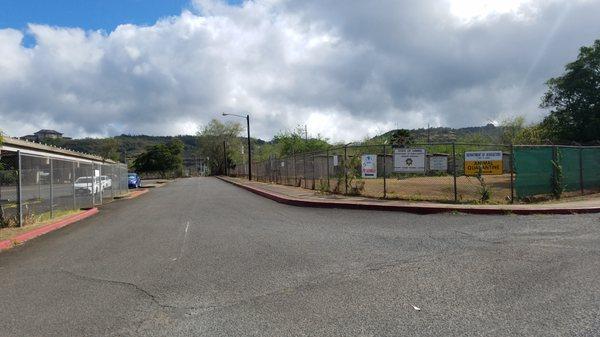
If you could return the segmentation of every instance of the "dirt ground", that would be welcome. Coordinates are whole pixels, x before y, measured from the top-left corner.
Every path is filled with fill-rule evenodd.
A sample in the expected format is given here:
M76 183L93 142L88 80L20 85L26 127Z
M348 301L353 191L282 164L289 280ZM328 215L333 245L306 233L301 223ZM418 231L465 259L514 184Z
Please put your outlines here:
M400 179L392 178L386 179L387 198L394 198L416 200L454 201L454 180L452 176L441 176L431 177L427 177L416 177L404 179ZM501 203L509 203L511 194L510 187L510 175L501 175L491 176L484 176L485 182L491 192L490 202ZM461 176L457 178L457 196L459 201L464 202L472 202L481 200L481 183L474 177ZM363 195L373 197L383 197L383 179L370 179L366 180Z
M454 180L452 176L423 176L400 179L396 178L386 178L386 197L389 199L398 199L420 201L454 201ZM491 193L490 203L509 203L511 194L510 187L510 174L494 175L484 176L484 180ZM474 177L461 176L457 178L457 197L460 202L477 202L481 200L481 183ZM368 197L383 198L384 194L384 178L378 178L376 179L361 179L364 183L364 188L361 195ZM336 179L330 179L331 192L336 184ZM315 190L320 190L321 181L317 180L314 187ZM312 179L305 182L308 189L312 188ZM303 180L300 185L305 188L305 183ZM290 185L294 182L282 182ZM326 186L326 180L323 180L323 185ZM342 194L345 188L342 186Z
M414 201L454 202L454 180L452 175L446 176L420 176L400 179L396 178L386 178L386 198ZM498 204L510 204L511 189L510 184L510 174L484 176L484 180L491 194L487 203ZM482 186L476 177L460 176L456 180L458 201L464 203L474 203L481 202L481 192ZM360 195L367 197L384 198L384 178L376 179L360 179L364 184L364 189ZM563 192L563 199L575 200L579 198L592 199L597 197L598 191L585 190L585 195L581 197L581 191ZM300 187L317 190L326 190L327 179L316 179L313 186L313 181L309 179L300 181ZM548 196L539 196L529 202L543 202L549 200L556 201ZM277 183L293 186L294 179L282 180L277 180ZM334 192L337 180L329 178L330 192ZM345 189L342 183L339 193L344 193Z

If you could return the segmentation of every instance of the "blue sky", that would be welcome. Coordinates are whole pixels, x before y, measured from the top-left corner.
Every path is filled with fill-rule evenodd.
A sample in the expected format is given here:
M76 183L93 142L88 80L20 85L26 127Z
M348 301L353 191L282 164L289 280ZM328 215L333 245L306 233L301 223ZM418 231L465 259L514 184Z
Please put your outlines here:
M129 23L140 25L153 25L160 17L179 15L183 9L191 7L190 0L0 0L0 28L8 28L25 29L28 23L35 23L66 27L78 27L87 30L100 30L111 31L120 24ZM242 0L230 0L229 3L236 4Z

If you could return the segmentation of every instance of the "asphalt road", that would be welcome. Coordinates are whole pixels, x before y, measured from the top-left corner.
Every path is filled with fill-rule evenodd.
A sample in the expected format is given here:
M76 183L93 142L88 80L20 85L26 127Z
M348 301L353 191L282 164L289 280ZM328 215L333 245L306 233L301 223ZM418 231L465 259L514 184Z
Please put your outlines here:
M450 214L424 216L400 213L300 208L278 204L212 178L179 180L133 200L116 202L102 207L100 214L0 254L0 336L135 336L460 336L561 336L572 335L591 336L600 334L600 215L544 216L481 216Z

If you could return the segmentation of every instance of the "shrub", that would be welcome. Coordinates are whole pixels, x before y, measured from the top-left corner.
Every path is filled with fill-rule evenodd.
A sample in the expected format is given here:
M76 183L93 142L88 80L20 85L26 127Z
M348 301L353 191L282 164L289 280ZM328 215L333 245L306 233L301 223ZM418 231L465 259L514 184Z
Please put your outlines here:
M560 163L560 152L556 152L556 158L552 161L553 169L554 167L552 178L552 194L556 199L560 199L563 193L565 188L563 178L563 169Z
M483 203L488 201L491 199L492 193L490 187L488 186L482 173L482 167L479 167L479 171L476 177L480 184L479 188L478 186L478 191L480 195L480 201Z

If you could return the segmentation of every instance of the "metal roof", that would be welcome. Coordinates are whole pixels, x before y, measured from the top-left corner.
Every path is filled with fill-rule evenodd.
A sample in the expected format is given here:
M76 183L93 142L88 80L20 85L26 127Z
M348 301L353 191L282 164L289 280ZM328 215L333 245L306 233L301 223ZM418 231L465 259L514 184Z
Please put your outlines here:
M21 150L23 153L36 155L75 160L73 159L113 164L117 162L103 158L99 156L80 152L45 144L3 136L3 141L0 147L0 149L8 151L14 151Z

